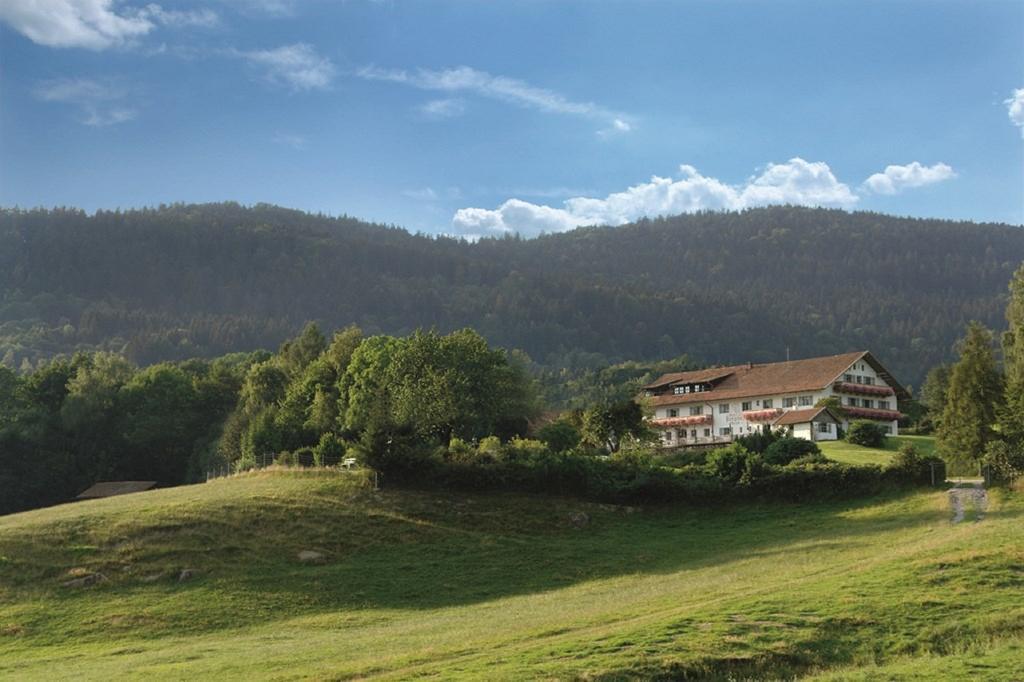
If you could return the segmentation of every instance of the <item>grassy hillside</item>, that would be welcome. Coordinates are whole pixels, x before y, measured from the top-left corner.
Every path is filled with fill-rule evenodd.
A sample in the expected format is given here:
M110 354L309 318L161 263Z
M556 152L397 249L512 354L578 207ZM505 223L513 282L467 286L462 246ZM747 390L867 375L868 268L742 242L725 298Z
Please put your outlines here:
M874 464L881 465L888 464L899 449L906 444L912 444L921 455L931 455L935 453L935 439L931 436L913 436L901 435L888 437L883 448L873 448L852 444L845 441L825 441L817 443L824 454L829 458L836 461L849 464Z
M946 493L932 492L843 504L752 506L713 510L629 509L515 495L482 496L366 489L359 475L267 472L196 485L0 517L0 677L106 679L133 676L188 678L409 677L482 678L571 677L799 675L832 679L881 679L918 675L1013 679L1024 663L1024 504L1019 495L994 495L981 522L951 525ZM97 571L108 579L91 587L62 587L62 582ZM301 549L322 552L324 563L303 565L295 557ZM569 521L579 511L590 517L582 528ZM201 573L181 583L177 576L188 567Z

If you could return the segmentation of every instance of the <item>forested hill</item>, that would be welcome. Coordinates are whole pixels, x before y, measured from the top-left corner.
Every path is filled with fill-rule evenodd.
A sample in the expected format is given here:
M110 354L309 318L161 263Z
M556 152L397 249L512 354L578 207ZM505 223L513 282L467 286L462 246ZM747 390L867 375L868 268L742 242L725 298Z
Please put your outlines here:
M1024 256L1024 229L1007 225L897 218L886 215L788 207L679 216L611 228L588 228L532 240L486 240L479 243L412 235L400 229L262 205L247 207L229 203L88 214L75 210L0 211L0 360L14 368L81 347L119 350L138 363L276 346L308 320L319 320L327 330L356 322L367 332L404 333L421 326L445 331L471 325L496 344L522 349L541 365L574 366L619 360L667 358L684 353L705 362L765 361L804 356L870 348L908 383L918 384L929 367L948 358L968 319L1001 329L1007 283Z

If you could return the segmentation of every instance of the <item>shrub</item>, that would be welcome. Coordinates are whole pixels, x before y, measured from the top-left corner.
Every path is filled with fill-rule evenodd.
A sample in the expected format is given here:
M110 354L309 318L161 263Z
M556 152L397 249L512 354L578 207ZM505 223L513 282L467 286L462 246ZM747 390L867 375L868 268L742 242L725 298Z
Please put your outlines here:
M787 432L781 429L773 431L757 431L737 437L734 442L739 444L749 451L755 453L764 453L769 446L775 442L787 436Z
M988 443L982 460L987 472L987 477L992 485L1012 485L1013 481L1024 473L1024 450L1001 440Z
M537 438L547 445L555 453L570 451L580 443L581 437L578 429L568 422L561 419L545 425L537 431Z
M298 452L287 452L278 453L274 459L274 464L280 466L286 466L291 467L298 466L299 462Z
M872 421L866 420L858 420L851 423L846 437L847 441L853 444L869 447L880 447L884 446L885 440L885 433L880 425Z
M705 470L709 473L725 481L736 482L742 477L747 468L747 459L754 455L739 443L734 443L727 446L713 450L708 455Z
M327 465L335 465L340 463L346 452L345 444L337 435L331 432L327 432L321 435L319 442L313 449L313 462L315 466L320 467Z
M776 440L767 447L763 454L764 459L771 464L782 466L788 464L794 460L812 455L820 455L821 451L814 442L799 438L785 437Z

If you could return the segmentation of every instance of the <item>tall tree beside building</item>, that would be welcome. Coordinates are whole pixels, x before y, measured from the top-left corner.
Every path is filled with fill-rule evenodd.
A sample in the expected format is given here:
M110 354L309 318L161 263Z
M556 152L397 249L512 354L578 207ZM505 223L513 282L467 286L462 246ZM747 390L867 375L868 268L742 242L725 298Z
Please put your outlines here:
M968 326L966 337L958 344L959 360L952 366L946 397L946 402L938 432L938 446L943 457L955 468L965 473L982 458L987 443L993 439L998 407L1002 397L1002 382L993 352L993 337L991 332L979 323L973 322Z
M950 365L942 364L932 368L929 372L921 388L919 401L926 408L928 421L935 427L939 425L947 402L946 398L948 390L951 371Z
M1005 402L1000 415L1000 423L1003 434L1009 440L1018 444L1024 444L1024 264L1015 273L1010 284L1010 298L1006 313L1009 328L1004 334L1002 340L1005 370Z

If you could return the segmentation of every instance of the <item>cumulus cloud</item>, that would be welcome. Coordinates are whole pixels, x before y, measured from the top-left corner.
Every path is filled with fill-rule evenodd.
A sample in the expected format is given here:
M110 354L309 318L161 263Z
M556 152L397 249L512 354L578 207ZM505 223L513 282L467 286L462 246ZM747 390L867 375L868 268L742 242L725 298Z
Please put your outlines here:
M123 103L128 94L126 88L116 83L87 79L56 79L39 83L34 90L34 95L42 101L68 104L78 108L80 123L92 126L107 126L128 121L136 117L137 111Z
M884 172L871 175L864 183L864 188L878 194L893 195L901 192L906 189L919 187L943 181L956 177L955 173L949 165L940 162L930 166L925 166L915 161L906 165L890 165L885 168Z
M1022 137L1024 134L1024 88L1013 90L1013 95L1003 102L1007 106L1009 118L1013 124L1021 128Z
M465 101L455 98L447 98L445 99L438 99L429 101L418 107L419 112L425 117L430 119L437 120L457 117L462 115L465 111Z
M176 27L201 26L208 27L218 24L219 16L209 8L184 11L166 10L156 3L140 7L115 7L115 0L3 0L0 4L0 19L37 44L61 48L82 48L98 50L127 45L151 32L158 25Z
M115 10L113 0L4 0L0 5L0 19L37 44L53 47L76 47L100 50L123 44L148 33L154 28L154 24L146 15L136 12Z
M592 102L574 101L554 91L533 86L521 80L495 75L466 66L440 70L419 69L415 71L368 66L358 70L357 75L362 79L396 83L425 90L447 92L467 92L544 112L581 116L608 121L611 128L620 132L628 132L631 127L624 116Z
M708 210L734 210L771 204L791 204L834 207L850 207L859 200L846 184L839 182L826 163L794 158L784 164L770 164L758 175L739 185L731 185L712 177L704 176L692 166L681 165L677 179L653 176L650 181L601 198L575 197L565 201L561 209L510 198L496 209L466 208L457 211L451 222L454 232L473 238L517 233L527 238L544 233L561 232L585 225L620 225L640 218Z
M335 76L335 67L328 58L320 56L312 46L305 43L297 43L268 50L244 51L233 51L232 54L242 58L254 65L264 68L267 79L274 83L286 85L296 90L327 89Z

